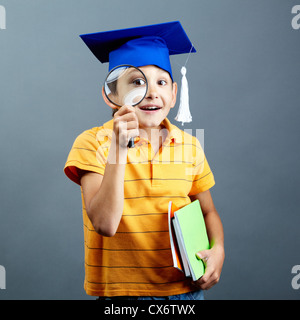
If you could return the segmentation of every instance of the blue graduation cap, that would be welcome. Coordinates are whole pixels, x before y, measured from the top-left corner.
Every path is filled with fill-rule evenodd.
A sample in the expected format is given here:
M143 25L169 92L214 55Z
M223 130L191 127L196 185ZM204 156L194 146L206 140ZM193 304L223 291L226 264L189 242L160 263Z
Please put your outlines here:
M97 58L97 59L103 63L109 62L109 71L120 64L129 64L138 67L149 65L155 65L169 72L172 78L172 72L170 62L169 55L174 55L188 53L196 51L179 21L176 21L159 24L139 27L79 35L81 38Z
M109 71L115 67L120 65L127 64L132 65L136 67L140 67L148 65L155 65L168 72L173 80L171 65L169 56L194 52L196 51L179 21L174 21L160 24L124 29L101 32L80 35L81 38L100 62L104 63L109 62ZM191 116L188 109L184 117L176 117L175 119L182 122L191 122ZM186 70L182 70L184 83L186 81L185 74Z

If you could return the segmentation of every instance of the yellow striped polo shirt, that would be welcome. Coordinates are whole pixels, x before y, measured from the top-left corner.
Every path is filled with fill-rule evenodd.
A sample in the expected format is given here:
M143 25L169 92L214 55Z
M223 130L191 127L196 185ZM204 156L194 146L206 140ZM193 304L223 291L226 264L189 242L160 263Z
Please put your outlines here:
M191 279L185 277L183 273L173 268L168 227L168 204L171 199L178 208L184 206L191 202L189 196L208 190L214 185L214 178L198 139L178 128L165 119L162 123L168 135L159 151L155 155L148 140L135 138L135 147L128 150L124 184L124 205L123 214L116 234L112 237L105 237L96 233L87 215L82 194L85 250L85 276L84 287L87 294L95 296L164 296L185 293L196 289L191 284ZM95 127L80 134L76 139L69 154L64 170L66 175L73 181L80 185L80 177L77 169L91 171L104 175L106 162L111 141L113 137L113 120L110 120L101 127Z

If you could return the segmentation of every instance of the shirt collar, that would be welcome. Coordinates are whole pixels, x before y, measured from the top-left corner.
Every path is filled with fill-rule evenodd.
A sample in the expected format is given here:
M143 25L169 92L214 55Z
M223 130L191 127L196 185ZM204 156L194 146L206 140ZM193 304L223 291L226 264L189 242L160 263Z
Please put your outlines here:
M183 139L181 130L176 126L171 123L166 117L161 124L168 130L168 135L165 141L165 144L167 144L171 142L171 141L175 143L182 143L182 139Z

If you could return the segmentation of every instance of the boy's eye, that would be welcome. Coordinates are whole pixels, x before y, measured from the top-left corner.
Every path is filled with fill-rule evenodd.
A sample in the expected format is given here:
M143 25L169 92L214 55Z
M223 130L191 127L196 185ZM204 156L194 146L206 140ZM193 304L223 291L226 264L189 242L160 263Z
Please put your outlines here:
M133 84L137 86L142 86L146 84L146 81L143 79L135 79L134 81L133 79Z
M164 80L159 80L159 84L163 86L164 86L168 83Z

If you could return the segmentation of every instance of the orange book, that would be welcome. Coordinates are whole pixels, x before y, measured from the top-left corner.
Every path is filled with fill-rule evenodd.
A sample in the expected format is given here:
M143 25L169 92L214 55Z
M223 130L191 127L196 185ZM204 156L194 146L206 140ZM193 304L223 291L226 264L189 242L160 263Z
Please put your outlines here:
M179 270L183 272L184 272L180 254L176 238L173 225L172 222L173 217L174 219L174 212L178 210L180 208L176 207L171 200L169 203L168 216L169 232L171 249L172 253L173 262L173 266Z

